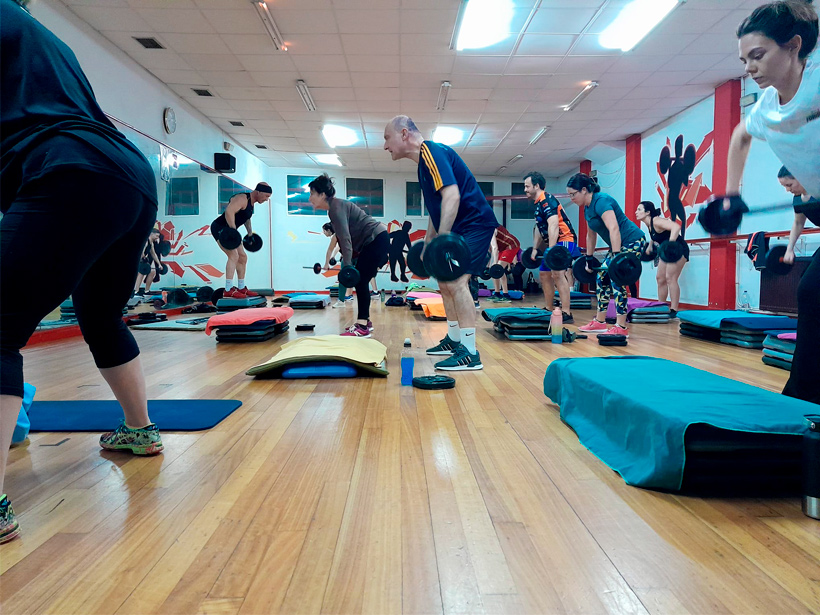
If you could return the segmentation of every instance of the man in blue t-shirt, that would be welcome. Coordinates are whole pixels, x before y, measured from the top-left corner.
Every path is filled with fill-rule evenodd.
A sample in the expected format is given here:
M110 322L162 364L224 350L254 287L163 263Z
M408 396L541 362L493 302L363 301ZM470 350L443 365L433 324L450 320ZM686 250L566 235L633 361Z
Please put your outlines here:
M412 119L406 116L397 116L387 124L384 134L384 149L390 152L393 160L409 158L418 164L418 177L426 207L430 217L425 241L427 245L436 235L451 232L463 236L470 248L471 258L466 274L451 282L439 282L448 324L448 333L438 345L427 350L428 355L452 355L436 364L436 368L447 371L483 369L475 341L475 307L468 285L471 275L478 275L487 264L491 239L498 223L490 205L482 193L474 176L459 155L448 146L425 140Z

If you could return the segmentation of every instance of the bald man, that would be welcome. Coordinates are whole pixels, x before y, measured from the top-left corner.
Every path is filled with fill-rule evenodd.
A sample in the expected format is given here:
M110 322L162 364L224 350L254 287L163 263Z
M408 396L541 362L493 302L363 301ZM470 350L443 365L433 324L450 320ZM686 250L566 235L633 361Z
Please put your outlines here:
M472 256L464 275L450 282L439 281L449 331L438 345L427 350L429 355L451 355L435 365L436 369L447 371L479 370L483 368L476 346L475 330L476 316L474 302L468 286L471 275L479 275L486 266L491 243L495 230L499 225L491 208L471 171L455 151L445 145L425 140L412 119L406 116L397 116L387 124L384 133L385 147L394 161L406 158L418 163L418 177L429 216L428 229L425 238L425 249L431 240L439 234L453 232L465 238Z

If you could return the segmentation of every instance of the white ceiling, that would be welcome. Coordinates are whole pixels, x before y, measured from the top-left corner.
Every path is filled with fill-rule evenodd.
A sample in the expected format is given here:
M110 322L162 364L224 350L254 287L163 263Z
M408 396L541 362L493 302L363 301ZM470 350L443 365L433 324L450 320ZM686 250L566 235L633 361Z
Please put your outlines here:
M427 137L438 124L464 128L470 140L455 147L476 174L491 175L518 153L524 156L501 174L515 176L534 168L554 177L574 168L596 144L618 141L655 125L710 95L716 85L743 74L734 33L738 23L762 0L688 0L628 54L599 47L597 35L613 20L627 0L517 0L509 38L491 48L458 52L448 49L460 0L268 0L269 9L290 50L277 52L249 0L63 0L73 11L270 166L317 166L307 153L331 153L319 132L323 123L339 123L358 130L362 139L356 146L336 149L349 170L414 171L408 160L396 165L382 148L384 123L399 112L412 116ZM592 79L601 84L572 113L561 110ZM295 88L296 79L305 79L319 110L307 112ZM453 84L444 113L435 110L440 84L447 79ZM154 37L167 49L145 50L134 37ZM543 125L551 126L547 134L533 147L528 142ZM213 98L196 97L191 87L208 88ZM232 127L230 120L244 122L244 127Z

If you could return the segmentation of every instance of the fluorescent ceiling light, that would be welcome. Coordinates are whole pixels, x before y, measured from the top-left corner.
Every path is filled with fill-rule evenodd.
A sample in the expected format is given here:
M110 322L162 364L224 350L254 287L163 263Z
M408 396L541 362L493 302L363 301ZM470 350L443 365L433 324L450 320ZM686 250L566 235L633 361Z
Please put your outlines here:
M679 4L681 0L634 0L623 8L615 19L599 36L599 42L602 47L613 49L620 49L625 52L633 48Z
M517 154L507 161L506 165L510 165L523 158L523 154Z
M436 111L444 111L446 104L451 84L449 81L443 81L440 86L440 90L436 106Z
M298 91L303 103L308 111L316 111L316 106L305 81L301 79L296 81L296 87Z
M598 82L592 81L584 87L584 89L567 105L563 106L563 111L571 111L575 108L590 94L592 90L598 87Z
M507 166L502 166L496 171L496 175L499 175L503 173L507 168Z
M460 142L463 138L464 132L461 130L453 127L443 126L439 126L433 133L433 141L447 145L453 145Z
M337 154L310 154L310 157L314 159L317 162L321 164L340 166L344 166L343 163Z
M323 137L331 148L350 146L354 144L358 141L358 137L355 131L347 127L336 125L328 124L322 127Z
M466 7L462 4L460 16L463 10L463 16L456 23L457 33L455 49L459 50L484 48L498 43L510 36L510 26L513 14L512 0L465 0Z
M262 0L251 0L267 32L271 38L276 49L282 51L287 51L287 46L272 17L266 2Z
M545 126L540 129L530 141L529 144L531 145L535 145L549 129L549 126Z

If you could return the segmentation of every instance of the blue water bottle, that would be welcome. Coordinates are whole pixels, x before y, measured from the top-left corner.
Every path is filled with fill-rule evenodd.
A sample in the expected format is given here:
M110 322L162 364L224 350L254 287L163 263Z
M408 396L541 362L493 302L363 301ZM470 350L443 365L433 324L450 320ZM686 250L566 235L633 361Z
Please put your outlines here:
M404 344L401 357L401 382L402 386L412 386L414 363L414 358L410 353L410 342L409 338L406 338Z

